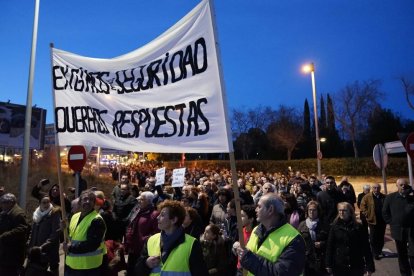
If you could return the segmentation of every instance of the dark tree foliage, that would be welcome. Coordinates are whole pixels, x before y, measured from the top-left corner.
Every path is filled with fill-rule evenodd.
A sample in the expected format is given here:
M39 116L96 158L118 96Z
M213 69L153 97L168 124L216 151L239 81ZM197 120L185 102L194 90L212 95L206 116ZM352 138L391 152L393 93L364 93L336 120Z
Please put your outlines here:
M326 114L325 103L323 95L321 95L320 102L320 113L319 126L320 132L321 134L325 132L327 127L327 121Z
M284 149L287 155L287 160L291 160L292 153L295 149L297 145L302 139L303 128L301 116L297 112L294 108L284 106L280 106L277 112L277 117L275 121L268 126L267 135L271 145L276 149Z
M369 148L372 149L376 144L380 143L384 143L393 141L398 140L397 132L402 132L403 128L400 117L396 115L389 109L384 109L378 106L373 111L369 117L368 120L367 139L369 143Z
M334 109L332 100L328 92L327 97L327 128L331 130L336 130L335 119Z
M327 97L327 118L326 141L323 143L321 143L321 149L325 157L338 157L342 156L343 147L343 143L340 138L338 131L336 128L334 110L333 102L328 92Z
M297 148L298 149L295 155L294 156L298 158L309 158L315 156L316 148L315 141L315 137L312 133L311 124L311 120L309 104L307 99L306 98L304 103L303 120L303 134L302 141L298 143Z
M251 128L247 133L243 133L237 137L234 143L235 154L236 158L245 160L258 159L274 159L274 150L271 148L265 132L259 128Z

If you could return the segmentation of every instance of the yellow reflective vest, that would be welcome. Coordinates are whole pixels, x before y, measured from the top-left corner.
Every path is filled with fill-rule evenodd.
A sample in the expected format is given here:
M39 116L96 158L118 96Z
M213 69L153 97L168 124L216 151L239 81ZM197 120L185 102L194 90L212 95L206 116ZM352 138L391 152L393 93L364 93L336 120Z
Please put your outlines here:
M169 255L165 263L161 261L161 265L155 268L153 268L150 275L153 276L158 275L167 276L191 276L189 265L189 261L192 249L193 244L195 240L192 236L185 234L185 241L172 250ZM151 256L161 256L161 250L160 245L161 233L157 233L149 238L147 243L148 255Z
M104 254L106 254L106 247L103 240L99 247L95 251L91 252L77 254L69 252L66 258L66 265L73 269L78 270L92 269L101 266L103 259ZM74 244L87 240L87 232L92 222L95 218L99 218L103 220L101 216L94 210L86 216L82 220L78 225L78 223L81 213L79 212L74 214L70 222L69 229L69 238L71 243Z
M246 246L247 249L273 263L277 261L278 258L284 250L296 236L301 235L294 227L287 223L275 230L267 236L264 242L258 247L259 238L255 232L257 227L254 228L251 235L249 240ZM250 271L247 275L253 275Z

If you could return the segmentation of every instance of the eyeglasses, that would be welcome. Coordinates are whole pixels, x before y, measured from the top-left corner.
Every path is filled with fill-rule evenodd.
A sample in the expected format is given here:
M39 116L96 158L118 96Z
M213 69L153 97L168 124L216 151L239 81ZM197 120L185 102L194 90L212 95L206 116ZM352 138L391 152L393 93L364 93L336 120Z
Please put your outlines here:
M348 212L348 209L338 209L338 212Z
M325 181L326 184L333 184L335 182L331 181Z

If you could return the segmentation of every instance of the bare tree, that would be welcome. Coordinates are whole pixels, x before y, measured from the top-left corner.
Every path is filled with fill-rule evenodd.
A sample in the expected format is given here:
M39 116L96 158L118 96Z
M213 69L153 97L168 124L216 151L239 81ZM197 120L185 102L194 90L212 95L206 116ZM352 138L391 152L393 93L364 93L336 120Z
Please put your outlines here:
M378 80L371 80L362 82L356 81L351 84L349 84L335 95L336 101L335 100L336 106L335 108L336 112L336 118L341 125L342 128L352 142L354 153L354 157L358 159L358 151L356 142L361 136L367 128L368 119L374 108L379 105L379 100L383 97L383 93L379 91L380 81Z
M267 133L270 142L273 147L277 149L285 149L287 152L287 160L291 160L293 150L294 150L297 144L301 141L303 132L302 117L294 108L288 107L281 105L276 113L277 116L275 121L269 125Z
M402 77L400 79L402 83L404 89L406 100L410 108L414 110L414 103L411 102L410 96L414 96L414 84L407 79L408 78Z
M258 106L258 107L247 109L245 107L241 108L232 108L231 124L233 136L234 139L237 139L237 142L242 152L243 159L248 159L248 154L250 151L253 142L248 134L251 129L259 129L265 131L270 123L274 120L275 116L275 111L268 107Z

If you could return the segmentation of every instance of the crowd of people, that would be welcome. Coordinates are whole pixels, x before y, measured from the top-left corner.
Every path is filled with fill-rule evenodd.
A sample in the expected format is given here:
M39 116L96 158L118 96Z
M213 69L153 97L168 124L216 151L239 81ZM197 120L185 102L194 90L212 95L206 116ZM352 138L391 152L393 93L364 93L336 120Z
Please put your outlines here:
M0 275L59 275L59 249L61 243L65 254L65 275L115 275L124 270L126 275L156 275L169 274L192 275L243 275L244 270L253 275L370 275L375 272L375 260L381 260L386 225L390 224L391 234L397 249L400 275L410 275L414 268L414 196L406 179L398 179L396 184L398 191L387 195L381 193L381 184L365 185L362 193L357 196L353 186L345 176L338 184L333 176L324 176L320 179L295 172L269 174L255 171L238 172L237 183L239 197L235 197L232 185L233 178L229 170L195 169L187 172L184 187L171 187L171 171L166 172L166 184L155 186L155 168L145 168L114 172L114 178L121 181L114 186L111 194L84 186L79 197L72 199L66 198L61 206L59 185L52 185L45 179L33 188L32 194L40 203L32 215L32 224L28 223L25 212L17 205L15 195L3 190L0 199ZM241 221L237 221L236 206L239 202L241 206ZM359 220L355 211L355 204L360 209ZM67 216L62 218L62 207Z

